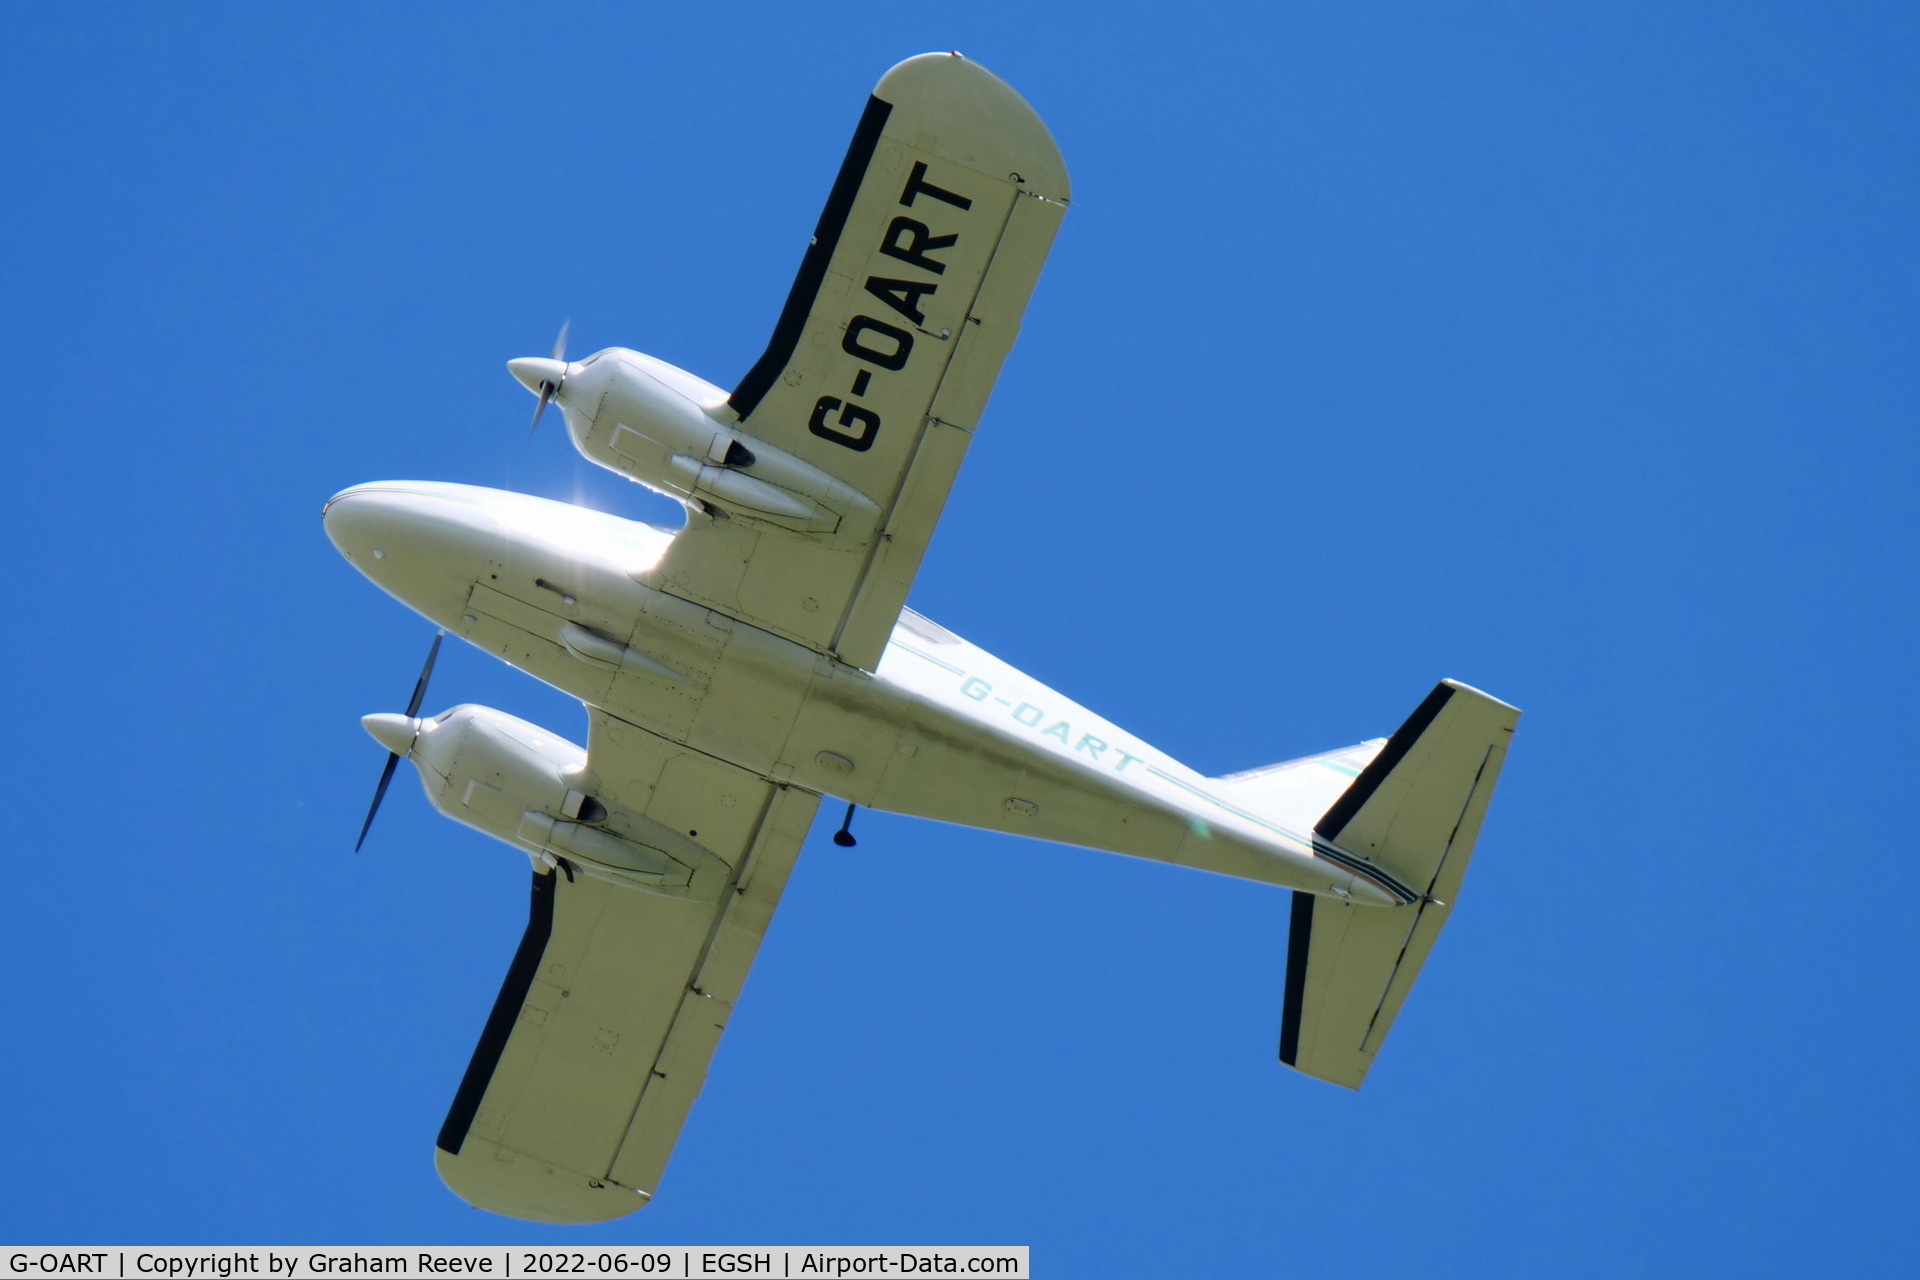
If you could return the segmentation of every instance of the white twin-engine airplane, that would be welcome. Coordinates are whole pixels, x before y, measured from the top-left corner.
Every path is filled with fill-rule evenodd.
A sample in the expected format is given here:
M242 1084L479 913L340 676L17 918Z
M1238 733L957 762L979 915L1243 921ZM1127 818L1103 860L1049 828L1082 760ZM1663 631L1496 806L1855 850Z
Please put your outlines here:
M1278 1056L1309 1076L1358 1087L1449 912L1518 713L1458 682L1441 682L1390 738L1222 778L1206 778L903 605L1069 198L1068 178L1050 133L1020 96L977 64L943 53L912 58L887 72L870 97L767 349L731 393L633 350L511 360L509 367L592 461L684 502L688 519L677 532L531 496L449 483L389 481L347 489L325 504L326 534L362 574L441 627L586 703L587 747L480 705L417 719L433 655L405 714L368 715L362 723L391 753L374 804L404 756L441 813L523 850L533 862L531 919L436 1142L439 1175L474 1206L552 1223L604 1221L638 1209L653 1194L822 797L902 813L1199 868L1294 890Z

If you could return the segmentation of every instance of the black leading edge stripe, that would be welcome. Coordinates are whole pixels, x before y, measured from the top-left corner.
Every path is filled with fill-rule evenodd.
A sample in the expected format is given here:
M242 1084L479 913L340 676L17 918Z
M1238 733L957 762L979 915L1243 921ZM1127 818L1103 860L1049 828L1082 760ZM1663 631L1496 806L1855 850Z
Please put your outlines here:
M437 1147L457 1157L533 983L551 933L558 877L557 873L533 874L529 922L437 1139Z
M828 267L891 110L891 104L870 95L767 348L731 394L728 403L743 420L750 416L790 361L826 275Z
M1294 891L1291 909L1287 967L1285 980L1279 1056L1282 1063L1293 1067L1296 1063L1304 999L1304 991L1315 899L1312 893Z
M1426 698L1388 740L1380 752L1338 798L1314 828L1315 833L1329 840L1336 840L1347 824L1414 745L1447 703L1453 691L1451 686L1441 682Z

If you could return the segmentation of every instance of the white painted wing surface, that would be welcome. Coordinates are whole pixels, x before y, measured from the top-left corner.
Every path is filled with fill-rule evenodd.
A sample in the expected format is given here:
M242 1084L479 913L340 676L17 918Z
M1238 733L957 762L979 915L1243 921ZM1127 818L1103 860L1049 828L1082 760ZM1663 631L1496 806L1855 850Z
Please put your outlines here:
M1508 705L1454 681L1438 686L1330 806L1314 829L1316 849L1331 859L1364 862L1370 871L1404 887L1408 905L1392 908L1352 905L1336 897L1294 893L1279 1058L1303 1073L1351 1088L1359 1088L1454 904L1519 713Z
M436 1167L449 1188L478 1207L510 1216L549 1222L597 1222L635 1211L653 1194L816 810L818 796L775 784L594 711L587 758L597 796L699 843L725 870L676 893L647 889L579 859L534 878L529 925L436 1144Z
M856 539L805 536L729 519L695 523L678 536L656 573L662 587L870 670L877 666L1050 246L1070 192L1064 165L1043 123L1015 92L985 69L956 55L930 53L901 63L883 77L869 100L768 347L728 400L747 434L799 458L867 496L881 512L875 531Z

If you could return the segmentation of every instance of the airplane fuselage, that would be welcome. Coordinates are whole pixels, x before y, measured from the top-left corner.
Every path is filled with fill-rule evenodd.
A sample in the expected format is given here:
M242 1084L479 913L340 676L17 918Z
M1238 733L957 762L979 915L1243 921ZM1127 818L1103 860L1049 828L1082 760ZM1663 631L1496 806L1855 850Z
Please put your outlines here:
M675 532L542 498L471 486L429 482L384 482L347 489L327 502L326 531L345 557L384 590L443 628L611 716L774 781L877 809L1100 849L1378 905L1404 901L1391 888L1316 851L1314 837L1244 808L1223 788L1025 674L913 613L904 613L873 674L676 595L656 571ZM492 832L525 847L525 835Z

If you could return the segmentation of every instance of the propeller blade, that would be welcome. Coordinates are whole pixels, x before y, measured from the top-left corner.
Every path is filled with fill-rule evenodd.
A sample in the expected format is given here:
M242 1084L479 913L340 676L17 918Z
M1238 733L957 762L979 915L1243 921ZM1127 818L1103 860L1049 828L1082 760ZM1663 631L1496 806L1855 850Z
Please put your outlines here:
M538 425L548 405L553 398L555 390L552 384L543 382L535 413L532 418L529 431L529 440L535 434Z
M532 438L547 407L558 393L559 385L542 381L539 397L529 430L529 439ZM565 363L565 351L570 329L570 319L564 321L551 350L551 359Z
M401 757L396 753L389 753L388 759L381 775L373 799L354 847L354 852L359 852L399 762Z
M428 684L444 635L444 630L437 632L405 713L409 719L416 717L423 700Z
M372 801L354 846L354 851L359 853L401 758L397 752L390 752L382 772ZM445 632L437 631L407 707L406 716L409 720L415 718L423 701Z

